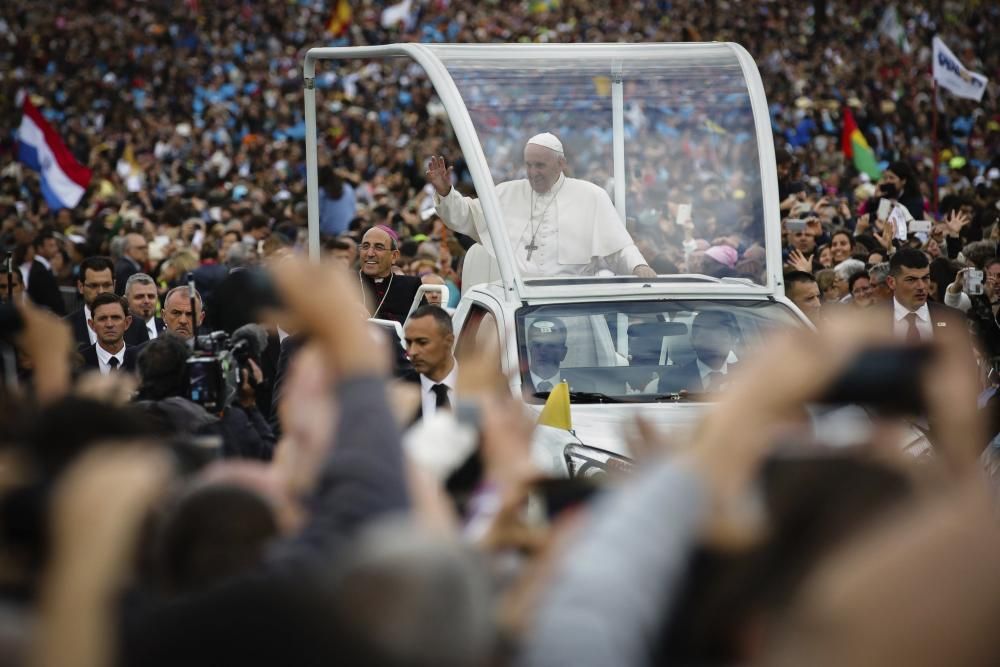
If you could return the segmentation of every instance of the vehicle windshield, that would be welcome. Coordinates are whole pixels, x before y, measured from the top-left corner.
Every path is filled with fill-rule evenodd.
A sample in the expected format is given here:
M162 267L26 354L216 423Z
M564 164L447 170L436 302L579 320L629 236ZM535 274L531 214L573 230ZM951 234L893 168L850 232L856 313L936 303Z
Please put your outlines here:
M684 400L705 401L727 385L728 377L776 327L803 325L788 307L770 300L691 300L599 302L534 306L519 309L516 320L523 393L527 402L542 403L554 385L566 380L575 403L600 402L646 402Z
M766 285L764 219L760 161L751 102L745 76L736 55L726 45L716 44L688 50L674 45L649 45L647 50L585 53L550 51L543 56L515 47L479 51L447 47L432 47L447 68L465 102L496 185L527 177L524 148L528 139L543 131L556 135L564 147L567 176L585 180L604 188L646 261L660 274L703 273L717 277L738 276ZM625 161L617 174L613 142L614 108L620 96ZM468 173L458 173L459 190L475 195ZM513 235L510 241L514 256L529 246ZM618 178L625 187L615 188Z

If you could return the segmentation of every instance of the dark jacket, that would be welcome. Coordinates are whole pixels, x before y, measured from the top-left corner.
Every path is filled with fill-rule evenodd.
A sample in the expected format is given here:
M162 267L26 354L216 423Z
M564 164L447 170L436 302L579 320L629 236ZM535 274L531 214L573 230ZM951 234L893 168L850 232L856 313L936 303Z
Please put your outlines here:
M61 316L66 314L65 304L56 279L52 272L36 259L32 263L29 273L27 294L35 304L44 307Z
M134 261L126 257L122 257L116 262L114 271L115 279L115 292L120 296L124 296L127 281L131 276L142 271L141 267L138 267Z
M274 438L260 413L254 409L246 410L236 405L228 406L220 417L211 413L200 405L179 395L162 399L141 401L136 404L159 421L165 430L185 437L214 436L219 439L217 457L270 460L274 447Z
M70 326L73 332L74 339L78 347L82 347L91 345L90 338L90 331L85 312L84 307L82 306L68 315L64 319ZM126 345L128 343L126 333Z
M139 345L149 340L149 334L145 322L140 318L133 316L132 323L125 333L125 340L127 345ZM157 331L161 334L165 329L165 324L161 318L156 317L154 320Z
M84 360L84 368L89 369L99 369L99 362L95 343L84 347L80 347L80 352ZM126 343L124 358L121 367L122 370L134 373L137 373L137 365L138 349L130 346Z
M268 423L276 438L281 438L281 426L278 414L278 408L283 391L283 387L291 360L306 341L302 335L288 335L280 344L280 349L273 380L271 402L268 418Z
M371 316L380 319L397 321L402 324L405 320L421 283L418 277L399 275L394 275L378 283L361 272L361 280L364 290L363 298L366 307Z

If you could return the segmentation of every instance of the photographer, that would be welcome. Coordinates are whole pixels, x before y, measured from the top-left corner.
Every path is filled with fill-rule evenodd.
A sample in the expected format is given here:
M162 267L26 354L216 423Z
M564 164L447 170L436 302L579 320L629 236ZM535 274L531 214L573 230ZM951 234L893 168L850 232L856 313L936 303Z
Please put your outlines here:
M167 334L144 345L138 361L140 377L139 405L180 435L193 436L221 436L221 456L270 460L276 441L264 418L256 408L252 377L261 375L259 369L251 360L248 364L249 368L240 368L240 382L233 402L224 406L218 415L210 413L206 408L190 399L191 390L188 366L191 350L183 340L171 334Z
M988 356L992 358L1000 357L1000 325L997 321L997 312L1000 307L1000 296L997 289L1000 278L1000 258L994 257L984 262L982 271L983 277L981 293L977 294L966 291L969 272L975 270L975 267L965 268L958 272L954 282L949 285L945 292L945 304L959 309L966 313L973 330L984 345Z

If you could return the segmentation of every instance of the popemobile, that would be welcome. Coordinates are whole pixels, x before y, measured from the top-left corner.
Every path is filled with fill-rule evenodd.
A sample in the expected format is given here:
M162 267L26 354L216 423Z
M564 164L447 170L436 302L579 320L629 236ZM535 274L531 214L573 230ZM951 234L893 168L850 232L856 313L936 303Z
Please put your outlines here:
M811 325L784 294L775 156L766 101L757 66L743 47L730 43L678 44L439 45L417 44L310 49L304 60L309 236L311 257L319 258L316 70L346 59L409 59L408 72L421 67L437 94L436 106L445 113L476 192L454 193L440 176L459 156L429 156L429 180L441 183L432 197L444 222L479 241L467 251L462 274L462 295L453 316L458 358L469 349L498 351L497 363L510 378L510 389L541 416L533 447L536 460L549 474L588 475L631 466L622 426L637 412L669 433L691 428L751 348L763 345L774 327ZM646 257L630 240L659 234L664 257ZM705 251L694 242L694 225L726 240ZM739 255L741 270L719 278L691 267L732 266ZM663 273L663 265L688 266L689 273Z

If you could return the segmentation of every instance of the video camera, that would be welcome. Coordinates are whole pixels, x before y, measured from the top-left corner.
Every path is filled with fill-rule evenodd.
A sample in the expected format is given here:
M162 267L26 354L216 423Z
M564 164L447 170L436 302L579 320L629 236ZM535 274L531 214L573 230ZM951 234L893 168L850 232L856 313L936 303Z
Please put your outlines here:
M231 336L224 331L215 331L209 334L194 336L193 354L186 361L187 398L201 405L210 412L218 413L223 411L237 395L241 382L241 371L246 369L251 387L256 385L249 361L254 358L259 362L260 356L267 344L267 335L263 328L256 324L247 324L235 330ZM189 284L192 295L192 313L196 313L193 280L189 273Z

